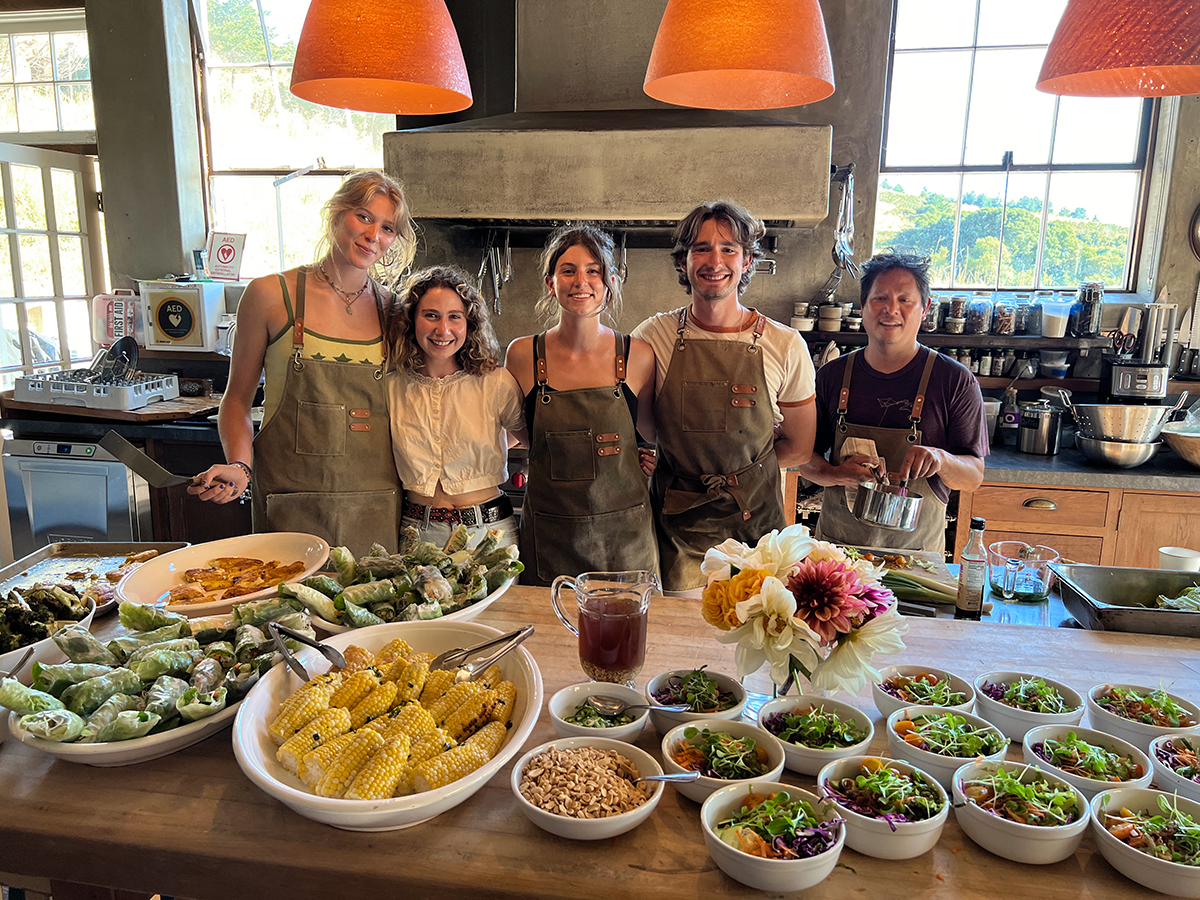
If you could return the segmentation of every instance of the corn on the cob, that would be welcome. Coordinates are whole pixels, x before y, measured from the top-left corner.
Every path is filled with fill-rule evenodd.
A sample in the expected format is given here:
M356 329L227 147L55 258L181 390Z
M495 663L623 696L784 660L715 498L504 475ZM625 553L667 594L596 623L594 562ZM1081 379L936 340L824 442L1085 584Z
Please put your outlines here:
M316 792L318 796L329 798L342 797L359 772L383 745L384 741L377 731L369 729L362 729L356 733L355 739L349 746L346 751L329 765L325 774L317 785Z
M449 714L442 726L453 738L461 743L488 722L497 700L497 692L486 690L473 696Z
M300 777L310 789L315 789L327 770L329 765L346 751L356 737L356 732L348 732L331 739L311 751L302 758L298 773Z
M399 689L396 699L397 702L413 702L419 699L429 673L428 664L423 662L414 663L408 662L402 672L394 679Z
M412 785L414 792L418 793L437 789L461 778L479 768L490 759L481 747L468 747L463 745L433 757L417 766L413 772Z
M329 706L352 708L368 696L379 683L379 677L374 670L368 669L357 672L345 679L329 699Z
M517 692L515 684L510 681L501 681L494 687L498 696L490 717L490 721L502 723L506 728L510 724L515 706Z
M329 707L329 701L338 686L332 678L310 689L307 685L296 692L284 702L279 712L268 728L270 739L277 745L282 745L303 725Z
M401 734L384 743L381 749L375 753L361 770L345 793L345 799L376 800L391 797L406 767L410 749L410 741L407 735Z
M454 686L455 673L447 670L434 670L429 672L419 698L421 704L427 708Z
M431 715L440 726L453 711L473 697L482 694L486 689L477 683L471 682L463 682L452 687L439 699L427 707Z
M356 645L351 645L342 653L347 663L342 672L344 676L348 677L360 671L370 668L376 664L376 657L372 652Z
M491 721L486 724L467 739L463 746L475 746L483 749L489 759L496 755L507 733L507 729L503 723L496 721Z
M396 638L383 647L377 654L378 665L382 668L385 664L390 664L400 659L407 659L412 653L411 648L407 642L400 638Z
M394 791L394 796L405 796L413 793L412 783L416 767L421 763L431 758L454 748L458 744L441 729L435 729L433 733L412 743L407 766Z
M492 665L476 680L487 689L494 689L503 680L503 676L498 665Z
M432 663L436 656L436 655L432 653L425 652L412 654L408 657L410 662L425 662L427 665Z
M348 710L341 708L332 708L323 712L303 726L278 749L276 756L278 762L290 773L298 775L301 759L311 751L327 741L350 730L351 717Z
M391 707L397 692L397 685L392 682L383 682L376 687L362 700L350 710L352 728L360 728L370 720L387 712Z
M405 733L415 742L437 731L437 724L426 710L418 704L412 703L398 708L388 715L377 720L382 726L377 728L385 739L389 739L400 733Z

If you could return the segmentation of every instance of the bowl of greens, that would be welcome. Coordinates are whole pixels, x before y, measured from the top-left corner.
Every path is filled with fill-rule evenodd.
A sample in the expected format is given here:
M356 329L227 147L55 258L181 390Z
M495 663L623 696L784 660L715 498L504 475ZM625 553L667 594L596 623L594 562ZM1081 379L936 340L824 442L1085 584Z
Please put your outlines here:
M865 855L885 859L910 859L925 853L937 843L948 815L949 801L946 791L932 778L907 762L866 756L854 756L832 762L822 769L816 779L820 796L832 801L845 821L847 846Z
M739 719L747 699L746 691L738 680L730 676L708 670L704 666L693 670L677 670L661 673L650 679L646 689L646 700L650 705L650 719L661 735L680 724L703 719ZM655 707L672 704L687 704L690 711L680 712L665 711Z
M1200 732L1200 709L1193 703L1163 689L1123 684L1103 684L1093 687L1087 694L1086 703L1091 726L1120 738L1146 752L1154 738L1167 734L1194 733Z
M994 725L1011 741L1020 742L1031 728L1047 724L1080 724L1085 711L1083 697L1067 685L1038 675L1007 671L985 673L975 680L976 704L975 712Z
M837 862L845 842L845 829L832 804L824 803L809 791L777 782L759 781L752 784L729 785L711 794L701 807L701 820L706 847L719 868L736 881L756 889L775 892L799 891L818 884L829 876Z
M1149 756L1152 762L1154 773L1154 783L1161 789L1179 794L1200 803L1200 738L1193 734L1172 734L1158 737L1151 742Z
M847 703L819 696L802 694L796 697L779 697L765 703L758 714L758 726L776 736L783 746L786 768L799 774L815 775L834 760L865 753L874 735L874 728L870 718L860 710Z
M1091 803L1090 813L1093 835L1102 855L1111 865L1128 878L1145 887L1166 894L1193 898L1200 897L1200 803L1189 799L1143 788L1115 788L1098 794Z
M641 733L648 720L648 711L644 709L632 709L615 716L603 715L585 702L588 696L595 695L611 696L629 704L643 704L645 700L640 693L623 685L595 682L588 682L569 686L555 693L546 704L555 732L561 737L603 737L633 743Z
M970 682L955 674L927 666L913 665L899 665L880 669L881 679L872 684L872 695L878 710L885 717L899 709L913 705L936 706L957 711L970 712L975 702L975 692Z
M980 757L987 759L1003 760L1009 742L992 724L974 714L932 706L912 706L895 711L887 718L887 735L889 752L893 756L913 764L937 780L942 787L949 790L955 770L965 762Z
M1047 725L1031 729L1023 739L1023 754L1026 762L1050 771L1081 791L1089 801L1099 793L1115 786L1148 787L1153 776L1149 758L1140 749L1112 735L1091 729L1067 725Z
M663 769L666 774L700 771L700 777L694 782L674 784L675 788L686 797L700 803L712 793L733 782L755 783L774 780L781 775L784 764L784 751L782 745L773 735L749 723L720 719L703 719L678 726L667 732L661 743Z
M955 774L952 785L956 819L961 828L974 842L995 855L1018 862L1037 865L1059 862L1072 856L1082 840L1089 818L1088 799L1065 779L1034 766L991 761L966 763Z

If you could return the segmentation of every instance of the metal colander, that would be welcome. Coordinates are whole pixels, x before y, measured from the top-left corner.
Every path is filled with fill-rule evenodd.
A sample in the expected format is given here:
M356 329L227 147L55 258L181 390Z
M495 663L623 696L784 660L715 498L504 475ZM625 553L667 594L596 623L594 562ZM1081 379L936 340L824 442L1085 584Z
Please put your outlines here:
M1171 414L1182 406L1188 395L1185 390L1174 406L1129 405L1121 404L1073 404L1067 396L1062 398L1067 409L1071 412L1080 433L1086 438L1097 440L1145 443L1157 441Z

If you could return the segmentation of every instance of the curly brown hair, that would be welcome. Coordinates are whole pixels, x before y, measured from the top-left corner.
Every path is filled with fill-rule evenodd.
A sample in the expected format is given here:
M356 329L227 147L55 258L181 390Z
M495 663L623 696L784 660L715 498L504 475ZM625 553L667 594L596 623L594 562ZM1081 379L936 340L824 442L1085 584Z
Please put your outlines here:
M674 233L674 247L671 255L680 283L690 296L692 289L686 270L688 251L697 242L700 229L704 222L714 218L728 227L734 240L741 245L751 264L741 275L738 285L739 297L747 288L755 269L755 264L766 255L760 244L766 233L765 225L741 206L726 200L714 200L702 204L693 209L677 226Z
M465 272L453 266L434 266L413 272L397 290L388 316L387 335L389 370L402 369L411 372L420 372L424 365L424 357L415 337L415 322L420 299L431 289L440 287L456 292L462 299L466 314L467 332L463 345L456 354L457 361L464 370L473 375L483 375L498 367L500 350L484 300Z
M615 260L615 246L612 236L592 223L578 222L561 226L551 233L539 258L539 263L544 283L552 277L560 257L572 246L581 246L600 264L602 279L607 289L607 294L602 311L615 323L620 314L622 297L621 290L622 284ZM561 317L561 308L547 285L535 306L535 310L543 320L549 323L557 323Z

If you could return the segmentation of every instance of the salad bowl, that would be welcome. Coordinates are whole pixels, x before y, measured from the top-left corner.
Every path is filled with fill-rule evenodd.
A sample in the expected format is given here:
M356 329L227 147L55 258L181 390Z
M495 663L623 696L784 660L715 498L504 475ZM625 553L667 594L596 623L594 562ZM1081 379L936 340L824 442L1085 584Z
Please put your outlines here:
M977 715L935 706L909 706L893 712L887 719L887 736L889 753L893 757L909 762L936 780L944 789L949 790L956 770L966 762L978 758L1003 761L1009 741L993 725ZM965 734L957 755L940 754L917 746L907 741L896 730L897 723L919 717L941 716L947 714L961 718L975 738ZM972 747L976 743L983 743L981 747ZM992 746L998 748L989 751Z
M1200 898L1200 866L1184 864L1156 858L1133 847L1111 834L1105 824L1107 814L1119 814L1123 808L1142 815L1161 815L1163 802L1189 817L1195 822L1200 822L1200 804L1185 797L1177 797L1161 792L1143 788L1115 788L1098 794L1091 802L1090 817L1094 838L1103 857L1116 869L1131 880L1147 888L1169 895L1194 898Z
M675 727L666 733L661 742L663 770L667 775L691 771L674 760L673 750L681 743L697 744L697 739L686 734L689 729L694 728L701 733L705 728L712 732L723 732L732 735L735 739L753 738L756 743L756 749L762 749L766 753L765 771L752 777L733 779L716 778L702 775L695 782L675 783L675 788L686 797L697 802L702 802L717 790L732 784L757 784L764 781L773 781L781 775L784 765L784 749L780 741L768 732L752 724L724 719L699 719Z
M1067 725L1047 725L1029 730L1023 741L1023 755L1025 761L1055 775L1077 789L1090 801L1099 793L1117 787L1149 787L1153 773L1149 758L1137 747L1110 734L1090 729ZM1073 733L1079 740L1129 759L1140 767L1141 775L1122 781L1084 776L1067 770L1042 758L1036 751L1035 747L1047 740L1063 741Z
M758 726L769 733L776 734L765 724L775 715L795 712L801 713L813 707L820 708L827 714L834 714L842 721L850 724L863 735L862 739L846 747L823 748L804 744L800 735L788 740L776 735L783 748L786 768L800 774L815 775L834 761L842 758L865 753L874 737L874 726L869 716L850 704L820 696L803 694L797 697L779 697L766 702L761 708L758 715Z
M907 762L859 755L836 760L823 767L817 778L818 793L831 801L845 821L846 844L858 852L880 859L910 859L924 854L937 843L948 816L950 805L946 790L932 778ZM869 760L883 768L923 783L928 792L935 794L940 807L930 818L897 821L856 811L830 792L844 779L853 779L860 775Z
M592 727L566 721L589 696L596 695L612 696L630 704L642 704L646 699L636 690L620 685L597 682L587 682L568 686L555 693L546 704L554 730L561 737L599 737L632 743L641 733L649 718L648 710L632 710L633 720L626 724L607 727Z
M1166 697L1188 715L1193 725L1154 725L1132 720L1102 707L1099 701L1112 688L1134 691L1143 697L1155 692L1154 688L1123 684L1099 684L1089 690L1086 699L1089 721L1092 728L1111 734L1137 747L1145 752L1154 738L1168 734L1189 733L1200 734L1200 709L1193 703L1177 695L1164 692Z
M1037 675L1007 671L999 671L980 675L974 682L976 697L975 712L998 728L1011 741L1020 743L1031 728L1049 724L1065 724L1076 725L1081 722L1085 712L1084 700L1080 694L1065 684ZM1048 688L1056 691L1068 709L1063 712L1040 712L1016 707L995 698L987 692L988 684L1002 688L1022 680L1039 680Z
M820 883L833 871L845 843L846 830L843 824L836 824L836 840L832 847L807 858L781 860L753 856L725 842L717 834L717 824L738 813L749 793L765 794L785 792L792 798L807 801L820 821L827 822L838 819L833 804L822 803L817 796L806 790L778 782L762 781L749 785L738 783L721 788L708 797L701 808L700 815L705 843L709 853L720 869L737 881L756 889L777 892L799 891Z
M650 719L659 734L663 734L680 724L712 719L724 719L733 720L740 719L747 700L746 690L737 679L721 673L704 671L717 682L720 691L732 693L735 699L734 704L726 709L707 712L676 712L657 709L665 704L655 698L655 694L664 690L672 677L681 678L696 670L681 669L661 673L651 678L648 683L645 694L646 701L650 706Z
M1154 771L1154 784L1158 788L1169 793L1176 793L1194 801L1200 802L1200 783L1175 770L1164 757L1170 757L1179 740L1187 740L1193 749L1200 747L1200 737L1194 734L1172 734L1158 737L1151 742L1148 754L1152 762Z
M1088 826L1089 814L1088 798L1076 787L1054 773L1019 764L990 762L969 762L956 771L952 785L955 813L959 826L974 842L995 855L1021 863L1039 865L1059 862L1071 856L1078 847ZM1023 784L1041 781L1073 793L1075 798L1074 820L1064 825L1037 825L1018 822L987 810L979 805L969 796L969 782L993 777L1001 767Z
M928 666L914 665L898 665L880 669L880 681L872 684L872 696L879 712L886 718L898 709L919 705L939 706L944 709L949 709L962 712L970 712L975 703L975 692L970 682L954 673ZM949 682L950 691L966 694L966 700L957 704L937 704L918 699L903 699L885 691L881 685L898 676L912 679L921 675L934 675Z

